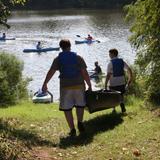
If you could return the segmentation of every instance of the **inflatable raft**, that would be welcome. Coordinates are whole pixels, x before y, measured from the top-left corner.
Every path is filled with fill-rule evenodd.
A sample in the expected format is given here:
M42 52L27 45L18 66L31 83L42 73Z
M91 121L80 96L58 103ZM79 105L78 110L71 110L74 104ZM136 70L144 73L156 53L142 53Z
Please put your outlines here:
M61 48L58 47L54 48L51 47L49 48L35 49L24 49L23 51L24 53L37 52L44 52L53 51L57 51Z
M103 110L115 107L119 105L121 100L121 93L117 91L105 90L99 90L97 91L86 91L86 105L88 109L89 113L92 113Z
M33 97L32 99L33 103L52 103L53 101L53 96L48 90L46 93L40 92L36 92Z

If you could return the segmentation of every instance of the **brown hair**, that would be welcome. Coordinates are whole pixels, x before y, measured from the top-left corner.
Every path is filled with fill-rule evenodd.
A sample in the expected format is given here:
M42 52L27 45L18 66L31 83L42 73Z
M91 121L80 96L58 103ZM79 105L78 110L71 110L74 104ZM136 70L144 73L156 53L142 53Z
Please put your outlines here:
M110 53L115 56L117 57L118 55L118 50L114 48L115 49L110 49L109 52Z
M59 43L59 45L62 49L63 50L71 47L71 44L69 40L67 39L62 39Z

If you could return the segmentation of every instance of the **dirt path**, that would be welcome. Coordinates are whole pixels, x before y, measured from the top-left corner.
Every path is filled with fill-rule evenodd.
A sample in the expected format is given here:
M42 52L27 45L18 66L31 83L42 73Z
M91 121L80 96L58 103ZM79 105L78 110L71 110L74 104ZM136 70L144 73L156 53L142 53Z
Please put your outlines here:
M35 159L36 160L62 160L62 157L58 157L57 151L58 153L57 148L51 147L53 148L45 147L35 147L33 148L32 149L31 153Z

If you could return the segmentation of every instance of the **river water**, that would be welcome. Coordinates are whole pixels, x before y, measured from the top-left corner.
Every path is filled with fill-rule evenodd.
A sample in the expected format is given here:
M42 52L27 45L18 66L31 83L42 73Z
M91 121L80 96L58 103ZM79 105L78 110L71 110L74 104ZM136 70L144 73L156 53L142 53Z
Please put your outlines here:
M72 51L76 52L84 58L87 64L89 70L94 68L94 62L98 61L102 68L103 72L107 73L106 72L106 67L109 60L108 54L108 50L112 48L118 48L120 57L121 57L130 64L134 64L135 55L128 41L128 37L130 34L129 29L129 25L124 22L124 15L121 11L113 10L56 10L52 11L21 11L13 12L11 16L8 21L11 26L11 29L0 28L1 34L6 31L7 37L14 37L17 39L15 40L3 42L0 42L0 51L4 51L15 55L24 62L24 69L23 73L24 77L31 77L33 80L29 84L28 89L33 92L37 91L41 86L44 80L46 74L54 58L58 55L59 51L53 51L39 54L35 53L23 53L23 49L28 48L35 48L37 41L41 41L43 47L57 47L59 42L63 38L67 38L71 40L72 46ZM59 73L57 71L56 73L49 83L48 86L49 90L53 93L54 99L56 102L59 98L59 83L58 77ZM99 43L94 43L90 45L84 44L75 45L75 40L83 40L89 33L98 40L101 42ZM75 37L79 34L82 38Z

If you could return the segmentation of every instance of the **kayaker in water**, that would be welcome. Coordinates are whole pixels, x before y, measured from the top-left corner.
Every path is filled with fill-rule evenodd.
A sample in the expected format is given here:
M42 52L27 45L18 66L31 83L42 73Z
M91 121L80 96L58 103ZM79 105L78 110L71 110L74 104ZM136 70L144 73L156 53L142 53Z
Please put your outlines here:
M41 42L39 40L36 46L36 48L39 49L37 50L42 49Z
M95 64L95 70L94 68L95 74L101 74L102 72L102 70L99 64L98 65L98 61L96 61Z
M89 33L88 36L86 39L90 41L94 40L93 39L93 38Z
M90 78L93 78L97 80L98 83L99 81L99 76L102 72L102 70L98 63L98 61L97 61L93 64L95 64L95 69L91 71L95 71L90 75Z
M110 49L109 52L109 56L111 59L107 67L107 73L105 85L105 89L107 89L108 85L108 81L109 83L109 89L119 91L121 92L122 97L120 105L122 113L125 113L126 111L125 105L124 103L123 96L125 92L126 88L126 86L129 86L132 80L132 71L131 69L125 61L122 60L124 59L118 58L118 50L116 49ZM125 70L127 71L128 75L128 81L126 84L125 77ZM115 107L113 111L115 112Z
M6 34L4 33L3 33L1 38L0 36L0 39L5 39L6 38Z
M59 110L64 111L65 117L70 129L70 133L69 134L70 136L74 136L76 135L76 131L72 112L73 107L77 108L76 109L77 121L78 122L77 126L80 133L84 133L85 129L83 125L83 122L84 108L86 104L85 97L85 81L88 86L88 90L92 90L90 79L88 73L86 69L87 67L85 62L82 57L81 57L74 52L71 51L71 44L69 40L68 39L64 39L60 41L59 45L62 50L59 54L53 61L52 65L49 71L48 72L42 87L42 91L45 92L47 91L47 84L55 73L57 71L61 72L60 73L59 79L60 77L60 103Z

